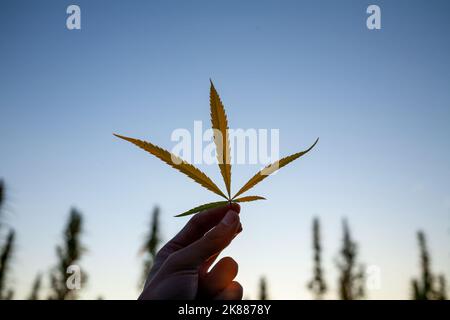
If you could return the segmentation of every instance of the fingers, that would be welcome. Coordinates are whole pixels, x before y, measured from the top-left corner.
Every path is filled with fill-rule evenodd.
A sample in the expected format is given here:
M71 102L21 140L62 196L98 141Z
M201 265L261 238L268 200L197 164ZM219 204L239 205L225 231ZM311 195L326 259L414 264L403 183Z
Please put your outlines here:
M230 209L238 213L240 212L240 206L236 203L231 203L225 206L204 211L193 216L182 230L159 251L156 257L154 265L152 269L152 273L156 273L159 268L170 255L179 250L191 244L201 238L210 230L219 223Z
M233 239L240 226L240 220L237 212L229 210L217 226L212 229L201 238L184 248L171 255L171 263L193 267L199 267L207 260L224 249Z
M167 243L165 247L181 248L189 245L202 237L207 232L221 221L225 215L230 209L238 213L240 212L240 208L239 204L235 203L231 203L225 206L204 211L195 215L191 218L183 229L171 240Z
M192 243L200 238L207 232L221 221L229 210L232 210L239 214L240 208L239 204L235 203L231 203L225 206L204 211L192 217L184 228L177 234L173 240L181 245L186 246Z
M200 276L200 286L202 289L202 294L209 297L213 297L220 293L228 287L237 275L238 271L238 265L235 260L230 257L225 257L220 260L212 269L209 273Z
M243 294L243 289L241 285L237 282L233 281L220 293L213 299L218 300L242 300Z

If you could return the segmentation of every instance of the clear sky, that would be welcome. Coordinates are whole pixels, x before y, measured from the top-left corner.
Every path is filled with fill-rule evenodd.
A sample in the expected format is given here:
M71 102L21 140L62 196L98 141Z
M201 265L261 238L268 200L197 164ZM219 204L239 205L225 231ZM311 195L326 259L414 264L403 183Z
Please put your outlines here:
M234 256L240 266L239 281L243 284L246 297L255 298L259 276L267 275L272 299L310 299L306 286L312 271L311 230L312 217L318 215L322 221L325 275L331 290L327 297L334 298L337 278L335 260L341 240L341 218L347 217L360 249L361 262L381 269L381 289L368 291L369 298L409 298L410 278L419 273L416 231L422 228L428 236L433 270L450 275L450 89L450 1L259 1L26 1L11 0L0 2L0 176L5 179L9 192L6 221L18 232L12 282L20 299L27 295L36 272L47 272L56 262L55 245L61 241L61 233L71 206L79 208L85 215L86 231L83 241L89 250L80 265L89 275L89 286L81 293L83 298L137 298L137 284L142 264L138 254L154 204L161 205L163 236L166 241L188 221L172 215L218 198L149 155L112 136L113 131L151 141L169 149L175 144L169 138L175 128L193 129L194 119L209 123L209 78L213 79L225 105L232 128L275 128L280 130L280 155L291 154L311 144L317 136L321 139L315 150L254 188L269 200L242 205L243 232L223 254ZM366 7L372 3L381 6L382 30L371 31L366 28ZM74 2L81 7L82 30L66 30L66 7ZM257 165L238 165L233 171L234 189L240 186L258 169ZM219 182L218 167L204 165L200 167Z

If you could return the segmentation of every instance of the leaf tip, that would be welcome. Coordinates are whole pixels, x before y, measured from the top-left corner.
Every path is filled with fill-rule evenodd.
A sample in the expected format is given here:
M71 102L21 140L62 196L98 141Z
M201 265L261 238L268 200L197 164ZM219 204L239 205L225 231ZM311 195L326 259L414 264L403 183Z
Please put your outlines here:
M314 148L319 141L319 136L315 141L305 152L308 152Z
M113 133L113 135L123 140L134 143L135 144L136 144L135 141L135 139L124 136L117 134Z

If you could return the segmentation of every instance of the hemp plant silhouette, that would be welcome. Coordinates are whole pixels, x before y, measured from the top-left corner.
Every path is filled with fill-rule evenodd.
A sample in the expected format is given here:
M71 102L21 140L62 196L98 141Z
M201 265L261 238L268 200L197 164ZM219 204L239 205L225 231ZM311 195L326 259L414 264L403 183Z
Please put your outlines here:
M343 219L343 241L339 259L337 261L337 266L340 273L338 283L339 296L341 300L355 300L365 298L365 277L364 266L361 264L357 265L357 261L358 247L351 235L347 220Z
M149 142L114 134L116 136L132 143L157 157L161 160L189 177L207 189L220 196L226 199L226 201L219 201L201 205L175 216L179 217L194 214L209 209L217 207L233 202L247 202L259 200L265 200L265 198L260 196L249 196L239 197L274 172L309 152L315 146L319 139L316 140L312 146L305 150L283 158L267 166L257 173L233 196L231 196L231 172L230 147L228 129L228 122L224 107L216 90L211 80L210 83L210 108L212 127L214 134L214 139L219 168L225 184L226 190L226 196L220 189L208 176L191 164L186 162L176 155L165 150Z
M444 275L440 275L438 276L433 273L431 269L431 260L429 251L427 246L427 242L425 234L423 231L418 231L417 236L420 252L420 259L421 275L416 279L412 279L412 290L413 288L412 296L414 300L446 300L447 297L446 292L446 281Z
M84 229L82 213L73 207L70 211L69 217L63 233L63 244L56 247L56 252L58 260L57 264L51 272L50 277L51 293L50 300L75 300L77 297L77 291L68 287L68 281L71 276L69 272L70 267L74 265L78 265L86 249L81 242L81 236ZM84 271L82 281L84 285L86 281L86 274Z
M40 273L39 272L36 276L34 281L32 287L28 300L39 300L39 294L41 289L42 283L42 274Z
M140 253L144 254L143 271L140 283L139 284L140 290L143 287L156 257L158 247L161 243L160 228L159 218L160 210L159 206L155 206L152 213L152 219L150 225L150 230L140 251Z
M268 291L268 287L267 280L265 276L263 276L260 278L259 285L259 300L269 300Z
M313 248L314 252L313 259L314 261L313 276L309 283L308 282L308 287L311 291L317 300L322 299L327 290L327 286L325 282L324 276L324 272L322 266L322 248L321 241L320 222L318 217L315 217L313 221Z
M15 245L15 232L13 229L9 229L6 239L4 243L0 243L0 300L11 300L15 292L10 288L8 288L8 277L12 270L11 266ZM6 196L6 192L5 183L0 178L0 218L3 212ZM1 241L4 236L0 233L0 241ZM1 219L0 219L0 232L2 228Z

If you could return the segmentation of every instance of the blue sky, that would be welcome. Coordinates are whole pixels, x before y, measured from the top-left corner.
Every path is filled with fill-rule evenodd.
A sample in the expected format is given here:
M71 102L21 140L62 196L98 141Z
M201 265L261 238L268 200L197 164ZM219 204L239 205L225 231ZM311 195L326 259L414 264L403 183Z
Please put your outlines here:
M255 297L259 275L268 276L271 298L310 299L305 286L311 275L311 220L316 214L322 219L325 271L331 290L329 298L335 297L336 272L334 263L341 240L341 218L348 217L364 263L381 269L381 289L369 291L369 298L408 298L411 277L418 273L418 256L415 232L420 228L427 232L434 270L449 274L450 244L450 126L450 62L449 19L450 3L443 1L312 1L2 1L0 13L0 177L4 177L9 190L7 222L19 232L12 280L19 298L27 295L36 272L47 272L56 260L54 250L71 206L81 209L86 219L85 245L90 249L81 264L90 277L82 297L136 298L141 265L138 250L144 236L153 205L162 207L163 236L167 241L186 221L171 216L197 205L217 198L150 156L111 136L115 132L146 139L169 149L174 145L169 136L176 127L192 130L195 119L209 123L209 78L212 78L228 112L231 128L279 128L281 155L291 154L311 144L317 136L322 140L313 152L257 186L254 191L269 198L266 202L245 204L242 209L244 232L224 254L233 256L240 264L239 281L243 284L246 297ZM67 6L74 2L81 7L82 30L68 31L65 25ZM366 7L372 3L381 6L382 30L371 31L366 28ZM235 189L259 168L254 165L240 165L232 170ZM218 167L204 165L200 167L219 182Z

